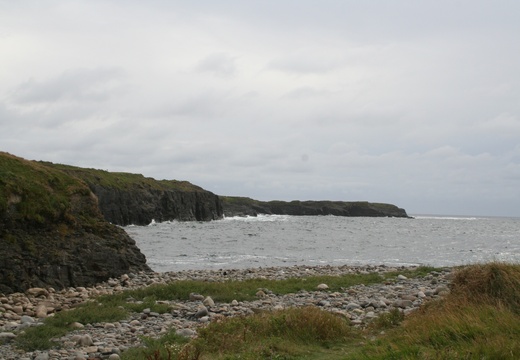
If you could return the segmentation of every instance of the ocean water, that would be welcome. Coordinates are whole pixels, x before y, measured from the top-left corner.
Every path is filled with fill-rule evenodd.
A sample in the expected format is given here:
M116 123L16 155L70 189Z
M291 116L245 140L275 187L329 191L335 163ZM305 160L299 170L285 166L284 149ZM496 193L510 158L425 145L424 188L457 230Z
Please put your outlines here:
M520 218L480 217L417 216L411 219L358 217L265 215L256 217L236 217L210 222L175 222L153 223L147 226L128 226L124 228L146 256L150 268L159 272L195 269L220 269L304 265L360 265L369 264L454 266L494 260L513 262L520 262Z

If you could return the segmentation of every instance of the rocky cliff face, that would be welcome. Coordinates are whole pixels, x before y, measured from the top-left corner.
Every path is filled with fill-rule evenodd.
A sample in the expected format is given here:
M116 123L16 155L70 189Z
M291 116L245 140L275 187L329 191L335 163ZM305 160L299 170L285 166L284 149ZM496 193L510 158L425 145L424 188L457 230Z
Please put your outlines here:
M7 293L26 290L31 287L52 286L56 288L62 288L70 286L88 286L129 272L150 271L145 258L131 238L121 229L105 221L98 207L97 198L83 182L62 172L39 163L24 160L8 154L0 152L0 292Z
M148 225L154 220L158 222L173 220L190 221L194 220L201 221L215 220L222 218L222 206L218 197L210 192L202 191L189 192L172 190L165 190L149 188L141 189L129 189L125 190L105 187L94 184L88 184L99 199L99 207L106 220L119 225Z
M84 181L98 198L100 210L106 220L114 224L123 226L132 224L137 225L148 225L153 220L160 222L173 220L190 221L206 221L219 219L223 218L223 210L220 198L214 194L188 182L171 180L157 180L137 174L107 172L102 170L86 169L68 166L51 164L51 166L59 169Z
M293 215L301 216L306 215L328 215L343 216L390 217L408 217L405 210L394 205L381 203L359 202L325 201L293 201L289 202L279 201L274 201L264 202L242 197L221 197L223 202L225 216L256 216L260 214Z

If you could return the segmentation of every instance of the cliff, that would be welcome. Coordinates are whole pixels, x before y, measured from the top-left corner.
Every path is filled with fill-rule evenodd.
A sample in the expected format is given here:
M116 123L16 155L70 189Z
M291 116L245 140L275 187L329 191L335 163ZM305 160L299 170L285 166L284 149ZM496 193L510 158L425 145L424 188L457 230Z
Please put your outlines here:
M123 226L132 224L137 225L148 225L153 220L160 222L172 220L191 221L206 221L220 219L224 216L221 201L218 196L186 181L168 180L157 180L145 177L143 175L81 168L65 165L45 163L47 165L83 180L98 198L100 210L106 220L114 224Z
M359 202L327 201L293 201L289 202L279 201L271 201L265 202L243 197L221 197L224 209L224 215L229 217L234 216L256 216L260 214L293 215L329 215L358 217L362 216L373 217L408 217L405 210L394 205L381 203Z
M130 272L149 271L145 257L137 247L134 241L122 229L105 221L99 209L97 198L84 182L59 170L40 163L25 160L0 151L0 292L7 293L26 290L27 288L49 286L60 288L72 286L88 286Z

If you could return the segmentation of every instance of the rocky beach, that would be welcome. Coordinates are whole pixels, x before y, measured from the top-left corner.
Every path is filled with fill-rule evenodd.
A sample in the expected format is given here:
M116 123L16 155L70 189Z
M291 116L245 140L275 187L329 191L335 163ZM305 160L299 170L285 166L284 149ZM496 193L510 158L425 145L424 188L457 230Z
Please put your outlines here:
M381 266L294 266L287 267L217 270L198 270L160 273L154 272L128 273L91 287L79 287L56 290L52 288L32 288L22 293L0 294L0 359L22 359L27 360L66 359L70 360L91 359L118 359L126 349L143 345L141 337L160 337L174 328L179 336L196 337L198 328L227 317L249 315L256 312L277 310L292 307L316 306L349 319L352 325L362 327L382 313L398 308L406 314L420 307L424 302L441 297L449 291L451 268L431 272L422 278L408 278L402 274L373 285L358 285L333 292L329 291L327 284L320 284L315 291L303 291L279 296L268 289L258 289L256 301L233 301L229 303L218 303L205 294L193 294L185 301L161 299L161 303L169 306L171 311L161 314L146 309L139 313L133 313L125 320L112 323L70 324L75 329L57 340L57 348L45 351L23 352L13 346L14 339L28 327L37 326L46 318L57 312L68 310L99 295L116 293L131 289L185 280L199 280L211 282L240 281L256 278L279 280L290 278L326 275L362 274L377 273L382 275L389 272L398 274L412 268Z

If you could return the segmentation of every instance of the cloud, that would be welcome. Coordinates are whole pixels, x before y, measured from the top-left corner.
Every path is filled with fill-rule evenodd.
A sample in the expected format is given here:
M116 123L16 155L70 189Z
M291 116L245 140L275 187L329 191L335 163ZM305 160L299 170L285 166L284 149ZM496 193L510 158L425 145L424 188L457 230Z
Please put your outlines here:
M225 78L233 76L237 72L236 62L236 58L232 57L227 54L223 53L216 53L207 56L198 63L195 67L196 71L211 73L217 76Z
M147 2L101 2L80 0L73 3L61 1L17 3L13 6L0 5L0 142L2 149L23 157L119 171L139 172L151 177L187 180L220 194L247 196L262 199L303 199L364 200L396 203L411 212L518 214L520 106L520 56L515 35L519 30L516 4L497 6L480 0L457 4L438 2L362 2L327 0L321 3L303 0L296 5L287 1L240 2L236 1L179 3L154 0Z
M63 101L86 102L102 102L107 100L113 90L120 86L123 73L121 69L113 68L106 68L90 69L81 68L66 71L56 77L42 81L32 79L20 85L15 89L12 97L14 102L18 104L30 104L55 103Z

